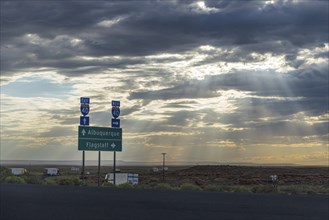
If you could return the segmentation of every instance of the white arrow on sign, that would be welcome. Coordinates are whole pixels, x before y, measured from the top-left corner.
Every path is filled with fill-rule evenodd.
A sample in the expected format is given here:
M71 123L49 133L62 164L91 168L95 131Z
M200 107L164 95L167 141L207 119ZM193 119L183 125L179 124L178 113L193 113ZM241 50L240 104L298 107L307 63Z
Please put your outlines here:
M116 146L113 142L110 146L113 148L117 147Z
M87 132L83 129L81 133L82 133L83 137L86 133Z
M86 118L83 119L84 124L86 124Z

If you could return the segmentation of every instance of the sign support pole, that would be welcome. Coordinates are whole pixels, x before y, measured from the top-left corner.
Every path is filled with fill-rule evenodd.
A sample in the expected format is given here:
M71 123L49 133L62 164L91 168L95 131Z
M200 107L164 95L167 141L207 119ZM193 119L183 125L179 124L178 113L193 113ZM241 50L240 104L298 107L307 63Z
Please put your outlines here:
M112 127L120 128L120 119L117 118L120 116L120 101L116 101L112 100L112 117L113 115L111 126ZM115 186L116 182L116 151L114 151L113 158L113 183Z
M90 98L88 97L80 97L80 110L83 116L80 116L80 125L85 126L89 126L89 117L87 116L89 112L89 108ZM82 154L82 178L84 181L85 177L85 151L83 151Z
M163 161L162 172L162 180L165 181L165 157L166 153L162 153L163 157Z
M85 151L83 151L82 154L82 178L84 181L85 167Z
M113 183L115 186L116 182L116 151L112 152L114 153L113 156L114 154L113 165Z
M98 151L98 188L100 185L100 170L101 156L101 151Z

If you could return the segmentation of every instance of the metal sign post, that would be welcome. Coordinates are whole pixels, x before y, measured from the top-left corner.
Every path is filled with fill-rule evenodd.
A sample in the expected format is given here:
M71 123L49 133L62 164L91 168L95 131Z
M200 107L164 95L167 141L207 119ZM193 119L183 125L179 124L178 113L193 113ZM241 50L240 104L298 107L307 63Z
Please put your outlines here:
M90 102L90 98L88 97L80 97L80 110L83 116L80 116L80 125L83 126L89 126L89 117L85 115L88 115L90 109L89 106ZM85 167L85 151L83 151L82 154L82 178L84 181Z
M166 153L162 153L163 157L163 161L162 172L162 180L165 181L165 157Z
M100 185L100 169L101 163L100 165L101 161L101 151L98 151L98 188Z
M120 101L118 101L112 100L112 117L113 117L111 121L111 127L114 128L120 128L120 119L117 118L120 116ZM115 186L116 182L116 151L114 151L113 158L113 183Z

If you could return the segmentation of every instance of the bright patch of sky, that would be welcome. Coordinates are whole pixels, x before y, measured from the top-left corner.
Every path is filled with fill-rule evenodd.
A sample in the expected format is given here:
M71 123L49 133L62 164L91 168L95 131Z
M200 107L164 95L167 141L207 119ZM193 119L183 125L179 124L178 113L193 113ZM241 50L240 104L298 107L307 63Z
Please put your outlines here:
M64 98L69 96L72 89L73 84L68 82L69 83L59 83L50 79L49 77L43 78L38 75L33 77L33 75L28 77L24 77L17 80L6 85L2 86L1 92L7 96L20 97L47 97L60 98Z

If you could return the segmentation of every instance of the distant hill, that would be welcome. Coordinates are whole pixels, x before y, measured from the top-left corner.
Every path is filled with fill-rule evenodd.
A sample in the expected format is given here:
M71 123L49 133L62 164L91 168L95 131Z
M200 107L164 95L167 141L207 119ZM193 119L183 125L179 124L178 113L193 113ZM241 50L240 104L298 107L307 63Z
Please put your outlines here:
M28 166L35 165L47 165L68 166L77 166L82 165L82 160L1 160L0 165L16 165ZM166 161L166 166L186 166L209 165L223 165L246 166L300 166L302 165L288 163L282 164L267 164L245 163L229 163L207 162L192 162L182 161L174 162ZM116 162L117 166L162 166L162 160L158 162L147 162L129 161L117 160ZM98 166L98 160L87 160L85 163L86 166ZM101 165L106 166L112 166L114 161L110 160L101 160Z

